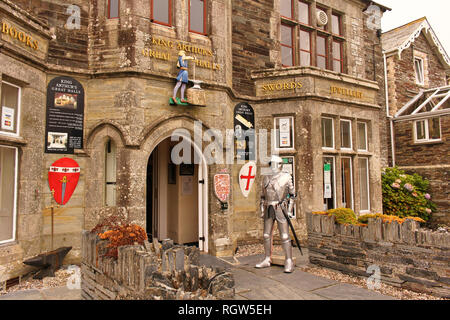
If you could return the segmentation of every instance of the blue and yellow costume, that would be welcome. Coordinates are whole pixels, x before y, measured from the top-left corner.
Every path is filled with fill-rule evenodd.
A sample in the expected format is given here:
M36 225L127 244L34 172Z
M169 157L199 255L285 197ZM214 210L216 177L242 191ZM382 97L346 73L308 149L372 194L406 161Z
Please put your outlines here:
M176 79L177 81L181 81L184 83L188 83L188 64L186 60L185 59L184 61L182 56L179 56L178 59L178 63L180 70L178 74Z

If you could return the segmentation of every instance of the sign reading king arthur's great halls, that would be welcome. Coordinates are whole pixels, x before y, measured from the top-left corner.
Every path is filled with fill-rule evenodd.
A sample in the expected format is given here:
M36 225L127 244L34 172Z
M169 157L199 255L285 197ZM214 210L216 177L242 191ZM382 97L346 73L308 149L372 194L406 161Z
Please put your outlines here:
M74 149L83 149L83 134L84 112L84 90L81 84L73 78L67 77L58 77L51 80L47 89L47 102L45 148L45 153L73 154Z
M236 151L237 159L242 160L255 160L255 149L256 145L255 134L255 117L253 108L247 103L240 103L235 106L234 111L234 131L236 147Z

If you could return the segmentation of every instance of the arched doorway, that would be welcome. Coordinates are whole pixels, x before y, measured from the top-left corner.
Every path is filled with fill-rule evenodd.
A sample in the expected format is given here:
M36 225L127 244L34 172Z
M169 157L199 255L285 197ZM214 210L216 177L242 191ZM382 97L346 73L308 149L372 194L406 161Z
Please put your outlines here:
M190 143L192 157L196 152L202 160L200 164L195 164L193 160L189 163L173 164L171 157L171 150L179 142L173 141L169 136L161 139L152 150L147 162L146 215L146 228L149 238L154 237L160 240L168 238L179 244L187 244L196 245L203 251L208 252L208 212L207 167L200 149L193 143L189 137L180 136Z

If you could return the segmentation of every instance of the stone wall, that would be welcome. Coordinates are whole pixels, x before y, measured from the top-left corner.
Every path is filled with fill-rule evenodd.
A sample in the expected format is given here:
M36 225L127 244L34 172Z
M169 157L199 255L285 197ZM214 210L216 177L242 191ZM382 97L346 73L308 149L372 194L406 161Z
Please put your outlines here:
M450 234L429 231L420 228L418 223L412 220L407 220L401 225L396 222L388 223L382 223L381 219L370 219L367 227L337 224L334 217L319 215L308 213L307 218L309 254L310 263L340 271L346 274L363 277L370 277L373 273L367 273L367 268L372 265L379 266L381 273L381 281L389 285L426 293L441 297L450 298L450 272L448 267L450 263Z
M449 167L449 158L450 154L449 150L450 124L450 117L446 116L441 116L441 133L442 141L426 143L414 143L413 121L396 122L394 125L395 134L396 158L396 165L410 174L417 173L430 181L430 193L434 201L437 205L438 212L433 215L432 223L441 223L450 225L450 210L449 177L450 172Z
M157 242L151 244L146 241L144 246L137 245L119 247L117 260L111 257L104 257L109 241L99 239L95 234L83 230L82 244L83 252L81 269L82 275L82 298L86 300L201 300L233 299L234 295L234 282L233 275L220 268L213 269L199 265L199 251L197 247L174 246L172 241L163 241L162 246Z
M278 36L273 35L275 27L279 22L280 16L277 10L274 10L274 0L265 0L261 1L249 0L247 1L233 1L232 6L232 39L233 69L233 89L242 94L254 95L254 86L253 82L250 78L250 71L254 70L271 68L275 67L274 59L271 59L271 55L279 45Z

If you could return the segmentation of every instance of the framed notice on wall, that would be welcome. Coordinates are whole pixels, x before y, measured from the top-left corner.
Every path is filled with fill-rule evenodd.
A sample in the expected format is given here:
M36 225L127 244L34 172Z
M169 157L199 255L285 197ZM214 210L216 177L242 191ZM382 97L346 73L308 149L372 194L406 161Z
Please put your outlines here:
M293 117L276 117L274 120L274 125L276 132L276 139L275 144L276 149L290 150L294 149L294 121Z
M4 106L3 106L1 112L2 110L1 117L1 129L13 131L14 129L14 116L15 110L11 108Z
M282 165L282 171L288 173L292 176L293 183L295 192L297 192L296 186L295 171L295 160L293 156L285 156L287 157L282 157L283 162ZM296 205L294 205L293 215L296 217Z
M84 107L84 89L78 81L69 77L58 77L51 80L47 89L47 107L46 118L45 149L45 153L73 154L75 149L83 149L83 143Z

